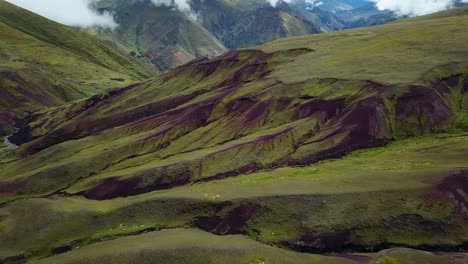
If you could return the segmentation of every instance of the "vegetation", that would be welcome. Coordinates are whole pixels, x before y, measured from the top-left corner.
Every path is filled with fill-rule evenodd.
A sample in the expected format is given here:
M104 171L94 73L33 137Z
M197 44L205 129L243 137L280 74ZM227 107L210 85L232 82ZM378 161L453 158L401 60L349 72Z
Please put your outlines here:
M263 245L238 236L219 237L199 231L175 229L132 237L129 237L102 243L97 247L88 247L59 256L42 260L36 263L93 263L105 261L115 263L128 263L138 261L138 263L189 263L193 264L200 263L235 263L250 264L273 263L283 264L290 263L345 264L359 263L351 260L360 258L380 263L389 263L408 264L420 259L426 263L436 263L440 264L451 263L462 263L463 259L457 260L444 255L440 256L414 251L399 249L366 256L354 255L329 257L296 253ZM118 248L120 254L115 254Z
M95 3L98 10L106 10L112 12L119 26L115 32L101 29L93 30L88 30L93 34L127 53L134 52L142 54L142 59L146 59L155 65L161 71L166 71L201 56L210 57L218 56L226 51L223 45L207 30L193 19L183 12L173 7L161 6L155 6L150 1L120 0L106 0Z
M2 223L5 227L0 244L4 256L19 256L28 252L25 257L47 255L55 248L66 246L77 249L87 245L93 250L93 243L160 229L189 226L202 228L219 234L242 233L262 242L283 245L302 245L302 249L315 251L322 246L330 246L329 250L339 250L351 245L361 250L382 244L404 245L425 248L441 246L454 247L466 239L466 228L458 212L462 205L452 200L460 190L451 189L450 181L455 182L456 186L463 186L466 176L460 168L465 165L465 154L468 148L468 134L418 138L394 143L382 148L359 151L343 159L327 161L305 168L284 168L210 182L155 192L133 197L101 201L93 201L78 197L47 199L29 199L13 202L0 209L0 215L4 216ZM316 244L324 242L307 240L307 235L327 236L332 229L337 235L346 230L350 232L336 245ZM248 214L249 210L240 208L254 208L254 214ZM39 228L44 229L42 233L33 232ZM207 225L211 220L214 226ZM397 156L396 161L389 158Z
M230 0L196 0L190 1L190 11L164 6L156 6L149 1L131 0L99 0L94 5L98 11L108 11L112 13L119 25L116 32L99 28L95 28L88 31L116 47L128 53L135 50L142 54L140 60L153 62L162 72L181 65L197 57L203 56L212 58L226 51L224 47L231 49L243 48L280 38L294 36L299 36L322 32L334 31L346 28L382 24L396 19L395 13L388 11L379 11L374 4L364 0L350 2L346 1L330 1L317 7L308 1L294 1L287 3L282 1L274 7L265 0L234 1Z
M198 59L148 81L33 113L10 139L21 144L20 148L0 152L0 260L5 262L42 261L46 263L88 263L107 261L186 261L225 262L227 257L234 263L283 262L353 263L363 260L372 263L466 263L466 253L437 255L406 249L381 250L396 247L407 247L432 251L456 251L465 249L468 236L466 213L468 132L466 128L468 79L467 36L468 9L463 8L446 13L376 27L279 40L250 49L232 51L213 59ZM335 258L291 252L336 253ZM195 236L199 246L187 248L194 243ZM264 244L288 249L273 248Z
M6 130L10 129L6 125L19 116L23 117L28 112L45 107L57 106L78 99L82 99L118 86L124 86L150 77L153 71L150 67L139 63L128 56L124 55L85 33L78 30L61 25L14 6L2 0L0 4L0 77L1 96L0 103L0 134L6 134Z

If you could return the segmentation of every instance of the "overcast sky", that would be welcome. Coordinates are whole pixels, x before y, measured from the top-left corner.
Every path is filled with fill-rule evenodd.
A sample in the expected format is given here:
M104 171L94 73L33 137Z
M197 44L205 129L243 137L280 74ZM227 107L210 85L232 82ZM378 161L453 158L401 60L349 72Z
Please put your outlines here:
M97 25L114 28L116 24L110 14L106 14L100 15L89 8L89 3L96 0L5 0L60 23L72 26L87 27ZM391 10L400 15L407 15L414 16L432 13L453 7L455 0L366 0L375 2L377 7L382 10ZM189 8L187 2L190 0L174 0L181 9L185 9ZM171 0L151 0L157 4L166 4L171 2ZM279 0L265 0L274 4ZM313 0L306 0L312 2L320 2ZM462 2L468 3L468 0L462 0ZM286 0L287 3L295 0Z

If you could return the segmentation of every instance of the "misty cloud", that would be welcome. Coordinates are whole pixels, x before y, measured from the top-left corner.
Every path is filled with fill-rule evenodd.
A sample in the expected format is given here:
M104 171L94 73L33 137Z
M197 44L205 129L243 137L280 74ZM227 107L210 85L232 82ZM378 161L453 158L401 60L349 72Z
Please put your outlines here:
M63 24L80 27L100 26L104 27L115 28L117 25L113 19L113 15L108 13L100 14L90 8L90 4L98 0L5 0L7 1L50 19ZM375 3L378 9L383 10L390 10L401 16L405 15L414 16L423 15L448 9L453 7L458 0L364 0ZM150 0L156 5L174 5L191 16L196 18L196 14L192 14L190 7L190 0ZM310 5L319 6L329 0L306 0ZM265 0L265 3L269 3L275 7L281 0ZM468 0L459 0L457 2L468 3ZM289 3L297 0L283 0Z
M179 9L184 10L190 10L190 3L189 5L190 0L150 0L156 5L163 5L170 6L174 3Z
M456 0L400 0L369 0L375 2L378 9L383 10L390 10L401 16L405 15L414 16L424 15L441 11L454 7ZM468 3L468 0L462 0L461 3Z
M117 26L111 14L99 14L90 8L89 6L92 0L5 0L16 5L60 23L71 26L82 27L100 26L105 27L113 28Z

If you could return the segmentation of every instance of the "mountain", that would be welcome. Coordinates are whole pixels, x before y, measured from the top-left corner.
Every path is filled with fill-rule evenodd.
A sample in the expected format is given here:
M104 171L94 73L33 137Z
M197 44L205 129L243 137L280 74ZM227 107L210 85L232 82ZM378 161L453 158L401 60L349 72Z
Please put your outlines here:
M383 24L391 22L396 20L399 18L394 12L390 11L381 11L377 9L373 3L368 2L367 4L361 5L355 8L350 10L346 10L338 11L336 14L346 25L347 28L351 28L364 27Z
M228 0L189 0L190 10L180 10L173 4L166 5L162 4L156 6L152 0L100 0L93 5L97 11L112 13L119 26L115 31L98 28L86 30L108 43L142 61L149 61L162 71L166 71L198 57L205 57L212 58L223 53L228 49L234 49L243 48L284 37L299 36L330 31L381 24L396 20L397 16L391 11L379 11L374 4L364 0L356 0L352 1L340 0L325 1L320 5L315 2L300 0L291 1L287 3L282 0L273 6L265 0L234 1Z
M221 54L226 51L226 47L230 49L245 47L283 37L302 35L321 32L314 24L297 14L285 3L274 7L262 0L256 1L198 0L191 1L191 10L180 10L172 6L156 5L149 0L133 0L129 1L119 0L102 0L95 3L95 8L101 12L107 11L114 14L115 21L120 25L116 31L100 29L87 31L101 38L112 45L140 59L149 60L162 71L173 68L198 57L213 57Z
M118 86L126 86L132 83L148 78L153 75L154 71L151 66L136 61L129 56L109 47L100 41L76 29L64 26L19 8L2 0L0 6L0 134L8 133L13 128L9 125L13 120L23 117L29 112L45 107L53 107L78 99L82 99Z
M370 26L384 24L398 19L399 17L392 11L385 11L378 10L374 3L366 0L332 0L311 2L304 0L296 0L298 1L293 1L291 5L298 10L302 10L303 15L307 18L308 17L314 21L319 21L325 31L334 31L349 28L365 27Z
M120 48L138 58L145 58L150 60L159 70L163 71L185 63L198 57L213 57L221 54L226 51L223 45L206 29L187 14L173 7L164 5L156 6L149 0L106 0L97 2L96 7L100 12L107 11L113 13L115 21L120 25L115 32L111 32L104 30L100 30L96 32L96 36L100 37L112 45Z
M196 12L201 24L216 36L228 48L233 49L247 47L275 39L292 36L298 36L321 32L321 30L294 10L285 2L281 3L274 7L269 4L259 4L255 7L249 6L248 8L238 4L230 3L224 0L207 0L203 1L197 0L192 2L192 10Z
M376 252L393 247L438 251L463 251L466 246L468 232L466 222L468 171L466 156L468 149L468 33L468 7L428 16L399 21L381 26L281 39L246 49L231 51L212 59L200 58L147 81L31 115L14 135L5 140L21 146L2 151L0 162L0 260L14 262L42 259L43 263L137 262L142 263L204 263L208 260L221 263L308 263L312 259L317 263L466 263L467 253L448 253L434 254L405 249L392 249L372 254L360 254L355 252ZM333 253L327 257L292 252Z

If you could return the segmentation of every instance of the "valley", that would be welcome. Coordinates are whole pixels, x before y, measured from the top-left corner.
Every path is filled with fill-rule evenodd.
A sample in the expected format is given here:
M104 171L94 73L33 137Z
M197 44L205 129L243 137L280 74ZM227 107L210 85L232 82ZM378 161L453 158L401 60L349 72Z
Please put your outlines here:
M244 31L236 29L238 48L227 51L223 29L206 29L230 21L222 15L206 19L203 28L168 6L153 6L136 17L124 14L145 7L146 1L97 1L98 9L116 8L119 24L126 19L139 19L141 28L121 27L119 32L96 31L103 42L81 30L58 24L0 0L0 59L0 125L0 263L285 263L402 264L421 263L450 264L467 263L468 211L468 6L375 26L320 33L325 27L316 27L317 32L301 31L314 24L307 20L294 34L276 35L275 40L262 43L239 41ZM174 15L183 22L172 24L177 32L197 32L214 48L203 54L196 41L184 39L191 47L176 44L156 46L153 41L136 43L135 32L160 21L174 21ZM142 54L159 50L168 59L175 52L183 52L186 59L160 67L128 53L137 49ZM268 16L285 16L280 6L267 6L257 17L242 25L281 26L258 21ZM259 11L241 1L231 1L228 8ZM323 6L330 12L351 12L349 5ZM194 0L202 12L213 13L210 6ZM262 28L254 35L259 37L269 29ZM205 0L214 5L225 1ZM150 37L157 31L146 31Z

